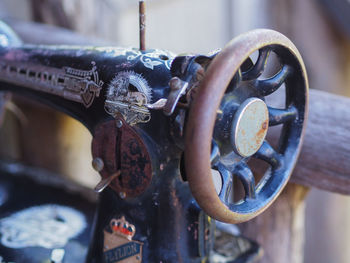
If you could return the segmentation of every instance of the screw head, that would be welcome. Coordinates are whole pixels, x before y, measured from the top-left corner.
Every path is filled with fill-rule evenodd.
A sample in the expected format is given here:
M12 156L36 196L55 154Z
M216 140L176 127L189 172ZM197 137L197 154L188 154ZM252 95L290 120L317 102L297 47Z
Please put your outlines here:
M94 159L93 158L92 165L93 169L98 172L101 172L102 171L104 167L104 163L102 159L98 157Z
M163 171L164 169L164 164L162 164L164 163L160 164L160 170Z
M172 91L173 90L177 90L181 89L183 85L182 86L182 82L181 79L177 77L174 77L170 80L169 85Z
M124 192L120 192L119 195L121 199L125 199L126 197L126 193Z
M117 120L116 123L117 128L121 128L123 126L123 122L121 120Z
M234 116L231 133L231 143L236 153L243 157L247 157L251 156L257 152L260 148L264 141L268 130L269 118L269 114L268 109L266 103L262 100L258 98L249 98L241 104Z

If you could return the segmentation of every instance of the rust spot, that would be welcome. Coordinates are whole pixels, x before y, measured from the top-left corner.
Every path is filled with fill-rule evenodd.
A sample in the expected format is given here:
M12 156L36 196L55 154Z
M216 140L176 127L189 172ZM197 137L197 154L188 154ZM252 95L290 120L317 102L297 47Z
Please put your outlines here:
M266 130L268 126L268 124L266 120L262 125L262 129Z
M255 136L256 141L255 141L257 145L260 145L266 134L266 130L268 127L268 121L265 121L262 125L261 129L257 132L256 137Z

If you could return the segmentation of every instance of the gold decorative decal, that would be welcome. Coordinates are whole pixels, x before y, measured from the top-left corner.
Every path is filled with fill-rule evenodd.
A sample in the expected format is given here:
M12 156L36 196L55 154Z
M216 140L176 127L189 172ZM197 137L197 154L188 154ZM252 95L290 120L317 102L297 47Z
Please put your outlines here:
M82 70L69 67L57 68L40 65L30 64L23 62L5 61L0 61L0 80L3 81L21 86L62 97L68 100L74 101L83 104L87 109L93 104L94 100L100 96L100 92L104 83L99 77L95 61L91 62L92 66L92 70Z
M142 248L143 244L142 242L134 241L132 239L136 232L135 226L127 222L123 215L120 219L111 219L110 226L112 233L108 231L104 230L104 263L140 263L142 260Z
M151 101L151 90L146 80L141 75L136 73L132 71L124 71L118 73L111 82L108 89L107 94L107 99L105 103L105 108L108 113L114 117L118 114L122 114L125 120L128 124L133 125L139 123L145 123L149 121L151 117L150 113L148 109L145 105Z

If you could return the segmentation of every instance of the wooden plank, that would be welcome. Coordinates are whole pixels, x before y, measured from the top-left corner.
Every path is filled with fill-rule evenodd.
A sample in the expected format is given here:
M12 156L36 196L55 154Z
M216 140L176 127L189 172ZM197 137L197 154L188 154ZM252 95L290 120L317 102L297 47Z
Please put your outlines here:
M296 167L292 177L292 181L306 186L315 187L325 190L345 194L350 194L350 98L340 96L321 91L314 90L310 90L310 96L309 117L302 151Z
M290 183L272 205L263 213L257 217L247 222L238 225L243 235L244 236L258 242L261 246L264 252L264 254L259 263L303 263L304 231L305 204L304 200L308 192L308 188L300 185Z

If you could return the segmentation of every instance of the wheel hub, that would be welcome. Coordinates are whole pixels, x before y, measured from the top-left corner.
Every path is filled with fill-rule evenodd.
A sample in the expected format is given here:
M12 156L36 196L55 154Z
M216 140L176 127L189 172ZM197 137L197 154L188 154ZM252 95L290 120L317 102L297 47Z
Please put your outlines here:
M247 157L251 156L257 152L263 143L267 133L269 122L269 116L268 109L264 101L258 98L249 98L241 104L234 116L231 132L231 143L233 147L234 151L242 157Z

